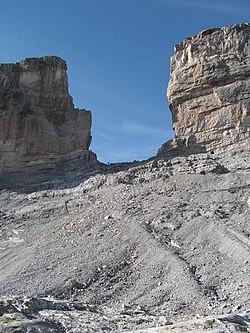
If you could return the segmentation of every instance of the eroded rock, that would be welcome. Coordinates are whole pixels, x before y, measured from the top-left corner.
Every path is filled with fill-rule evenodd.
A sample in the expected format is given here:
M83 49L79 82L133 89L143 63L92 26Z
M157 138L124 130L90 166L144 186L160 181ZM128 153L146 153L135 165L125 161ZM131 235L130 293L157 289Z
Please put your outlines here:
M192 152L192 153L209 151L216 152L223 152L227 147L239 150L249 150L250 116L249 92L250 82L250 23L245 23L219 29L211 29L204 31L193 37L186 39L175 47L175 54L171 59L171 74L167 93L172 114L173 125L176 135L175 139L163 145L159 153L163 154L170 151L181 152Z
M61 333L65 332L76 333L88 332L92 333L101 332L153 333L168 332L181 333L185 332L194 333L212 333L223 332L228 333L235 332L250 332L250 324L249 311L228 315L204 317L196 316L191 316L185 320L179 320L174 323L162 313L152 313L146 309L140 306L132 306L124 304L122 310L116 311L106 307L99 307L93 306L79 302L63 301L34 298L9 298L7 299L0 299L0 333L11 333L15 332L24 333L38 332L43 333Z
M89 148L91 141L91 112L84 110L75 109L72 98L68 92L67 66L65 61L55 56L38 58L29 58L15 64L0 64L0 172L34 171L57 168L73 168L96 158Z

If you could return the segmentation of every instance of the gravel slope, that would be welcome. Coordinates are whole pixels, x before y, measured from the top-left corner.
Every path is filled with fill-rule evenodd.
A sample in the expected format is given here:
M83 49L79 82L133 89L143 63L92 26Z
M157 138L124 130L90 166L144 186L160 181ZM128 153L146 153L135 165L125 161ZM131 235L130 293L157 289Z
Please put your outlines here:
M0 178L0 231L0 296L5 297L15 296L52 297L58 299L82 302L107 308L113 313L119 313L127 307L140 307L149 311L159 318L163 315L170 320L188 319L194 315L216 315L247 310L249 306L250 282L250 226L249 222L250 188L250 157L246 154L221 159L205 154L176 158L169 161L158 160L135 164L102 166L96 173L73 172L53 178L45 177L38 187L36 177L23 178L19 175L12 175L12 188L7 189L8 178ZM155 321L148 320L134 326L152 326ZM23 189L22 182L29 183Z

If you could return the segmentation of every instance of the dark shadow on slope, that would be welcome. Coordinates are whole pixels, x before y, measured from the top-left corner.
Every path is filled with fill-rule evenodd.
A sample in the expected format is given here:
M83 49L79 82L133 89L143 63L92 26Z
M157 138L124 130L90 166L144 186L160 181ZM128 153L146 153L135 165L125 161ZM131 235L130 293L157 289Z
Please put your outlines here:
M52 189L57 190L74 188L90 178L99 174L103 175L111 174L115 174L122 171L126 171L132 168L142 167L148 163L155 161L156 165L158 160L170 161L174 158L179 157L184 157L188 158L191 155L197 155L207 153L210 160L219 158L213 154L213 151L206 151L205 147L197 143L195 136L189 138L188 142L179 138L175 138L164 143L159 150L157 155L151 158L142 161L124 162L107 164L101 163L95 160L94 162L77 166L72 170L57 169L38 172L8 173L0 173L0 190L12 190L18 193L30 193L35 191L39 191ZM218 163L217 168L213 171L216 173L229 173L228 169Z
M53 170L37 173L33 172L13 173L0 173L0 191L5 190L12 190L18 193L30 193L35 191L39 191L53 189L57 190L60 189L72 188L76 187L84 181L98 174L114 174L121 171L125 171L129 169L146 163L154 158L144 161L139 161L119 163L105 164L97 162L97 163L80 167L73 170Z

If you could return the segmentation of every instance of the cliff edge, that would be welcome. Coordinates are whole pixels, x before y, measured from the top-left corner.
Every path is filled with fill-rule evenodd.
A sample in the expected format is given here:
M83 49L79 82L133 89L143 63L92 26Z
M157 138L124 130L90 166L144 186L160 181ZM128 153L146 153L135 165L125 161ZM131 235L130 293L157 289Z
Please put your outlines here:
M0 172L30 172L53 169L75 168L97 158L89 149L91 141L91 112L84 110L75 109L72 99L68 92L67 66L65 61L56 56L50 56L39 58L28 58L16 64L0 64Z

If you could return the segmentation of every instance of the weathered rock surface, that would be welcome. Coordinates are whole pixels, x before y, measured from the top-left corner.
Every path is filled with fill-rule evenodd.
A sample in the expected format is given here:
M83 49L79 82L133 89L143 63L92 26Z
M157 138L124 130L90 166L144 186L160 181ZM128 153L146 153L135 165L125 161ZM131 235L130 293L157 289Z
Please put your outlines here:
M91 112L84 110L75 109L71 97L68 92L67 66L65 61L55 56L38 58L29 58L15 64L0 64L0 172L35 171L48 169L72 167L86 163L91 159L95 159L95 155L88 150L91 140Z
M175 47L175 54L171 59L171 75L167 93L172 114L173 125L176 135L175 139L165 144L160 151L160 154L164 154L172 150L178 152L203 152L207 151L222 152L227 148L232 149L249 150L250 146L250 41L250 23L215 29L206 30L191 38L186 39Z
M174 324L162 315L153 314L139 306L135 307L125 306L123 310L114 312L116 311L100 306L91 306L82 302L62 301L53 299L39 298L6 298L0 300L0 333L29 333L33 332L46 333L81 333L86 332L90 333L99 332L156 333L168 333L166 332L179 333L189 332L196 333L216 333L220 332L229 333L246 333L250 332L250 321L249 312L219 316L213 316L201 318L198 316L194 316L189 320L177 322ZM130 329L137 325L140 329L131 332ZM149 324L158 326L154 328L145 328Z
M189 321L179 322L175 323L175 324L162 327L157 327L153 328L136 330L132 331L125 331L128 333L233 333L242 333L242 332L246 333L250 332L250 318L248 314L244 314L240 315L229 315L217 317L207 317L200 319L193 319Z

